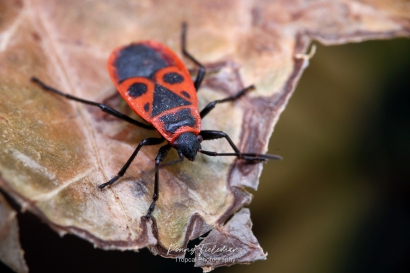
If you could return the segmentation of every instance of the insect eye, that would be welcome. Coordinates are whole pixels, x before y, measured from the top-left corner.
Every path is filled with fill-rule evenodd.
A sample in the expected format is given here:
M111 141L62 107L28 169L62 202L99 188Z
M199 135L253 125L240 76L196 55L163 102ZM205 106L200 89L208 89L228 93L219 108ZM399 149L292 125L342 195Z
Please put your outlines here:
M200 144L203 140L203 137L201 135L197 135L197 139Z

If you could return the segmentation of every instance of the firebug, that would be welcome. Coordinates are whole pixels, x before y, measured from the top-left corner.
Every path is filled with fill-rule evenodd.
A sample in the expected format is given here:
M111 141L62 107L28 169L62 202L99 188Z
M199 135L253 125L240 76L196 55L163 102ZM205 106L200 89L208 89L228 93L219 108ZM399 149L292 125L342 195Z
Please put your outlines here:
M229 97L211 102L200 112L198 108L197 92L205 76L205 67L192 56L186 49L186 34L187 26L184 22L182 26L182 33L181 38L183 55L199 67L194 83L186 67L179 57L166 46L154 41L144 41L117 48L111 54L108 60L108 71L111 78L118 91L135 113L145 120L148 124L140 122L127 116L104 104L86 100L64 93L45 84L36 77L30 79L43 89L78 102L98 107L103 111L111 115L137 126L147 129L155 129L161 134L161 138L146 138L140 142L128 160L115 177L97 187L102 189L116 182L126 171L143 146L156 145L168 141L165 145L160 148L155 159L155 179L153 199L145 218L150 218L159 197L159 172L160 164L164 159L171 148L176 149L180 159L172 163L182 162L185 157L193 162L198 152L210 156L234 156L241 159L253 162L258 162L270 159L282 159L278 156L274 155L250 153L242 153L227 134L222 131L210 130L201 130L201 121L217 104L236 100L255 87L250 86ZM221 153L202 150L201 145L202 140L211 140L225 138L234 151L233 153Z

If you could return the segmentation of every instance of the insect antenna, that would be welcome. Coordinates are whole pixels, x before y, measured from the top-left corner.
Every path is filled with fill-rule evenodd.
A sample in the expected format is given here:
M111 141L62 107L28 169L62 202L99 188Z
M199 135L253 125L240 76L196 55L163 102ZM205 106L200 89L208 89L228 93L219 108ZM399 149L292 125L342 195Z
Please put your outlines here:
M241 159L252 161L257 161L276 160L282 160L282 157L277 155L264 154L248 153L219 153L210 151L200 150L199 152L206 155L211 156L235 156Z

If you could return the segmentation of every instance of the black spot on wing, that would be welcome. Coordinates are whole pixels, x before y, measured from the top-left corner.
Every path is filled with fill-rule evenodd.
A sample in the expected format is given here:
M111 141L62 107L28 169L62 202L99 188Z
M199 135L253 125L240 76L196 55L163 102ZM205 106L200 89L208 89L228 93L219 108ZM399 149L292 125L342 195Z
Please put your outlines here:
M146 45L142 44L138 44L134 45L130 45L119 51L117 58L115 61L115 65L120 83L126 79L134 77L152 77L155 72L160 69L168 66L172 64L167 62L159 52L152 48Z
M184 81L184 77L179 74L174 72L169 72L171 73L166 73L163 77L163 81L170 84L175 84L182 83Z
M191 114L190 109L182 109L174 114L170 114L159 117L160 121L164 122L164 126L166 131L172 133L176 132L177 129L183 126L188 126L192 127L196 124L196 120Z
M135 83L130 86L129 87L127 91L128 95L129 95L134 98L137 98L143 95L147 92L147 85L143 83Z
M184 91L180 92L182 93L182 95L188 98L190 98L190 96L188 92Z
M145 112L149 112L150 106L149 108L149 103L147 102L144 106L144 108Z
M164 87L158 84L155 84L154 97L153 99L152 114L153 117L158 115L167 110L177 107L182 106L186 106L191 104L190 102L181 97Z

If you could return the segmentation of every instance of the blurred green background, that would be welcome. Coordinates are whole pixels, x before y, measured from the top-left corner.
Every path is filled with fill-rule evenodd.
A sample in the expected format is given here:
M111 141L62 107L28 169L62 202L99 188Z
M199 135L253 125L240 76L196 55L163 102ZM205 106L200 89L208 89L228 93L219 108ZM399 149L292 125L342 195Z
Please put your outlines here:
M318 46L318 50L278 123L270 143L269 152L283 156L284 160L280 162L270 162L265 165L259 187L250 206L254 232L264 250L268 252L268 260L246 265L239 265L217 269L213 272L275 272L279 273L410 272L408 264L410 240L409 194L410 170L409 166L410 140L410 39L399 39L390 41L375 41L331 47ZM192 263L184 264L152 255L145 249L138 253L100 250L74 236L69 235L61 238L29 213L19 213L22 246L31 272L203 272L198 268L194 268ZM0 265L0 273L9 270Z

